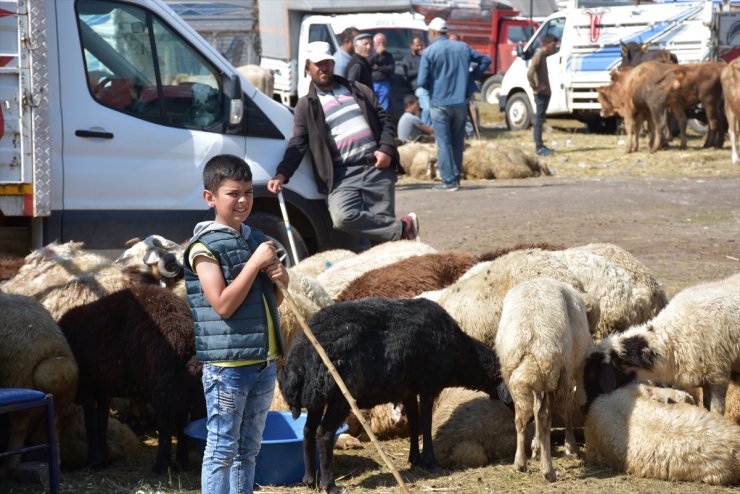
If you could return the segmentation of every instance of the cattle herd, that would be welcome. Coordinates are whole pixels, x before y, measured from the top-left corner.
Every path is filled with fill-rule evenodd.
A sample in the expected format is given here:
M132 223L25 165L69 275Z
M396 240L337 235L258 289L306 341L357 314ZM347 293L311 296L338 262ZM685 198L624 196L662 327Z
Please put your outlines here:
M725 132L730 134L733 165L738 163L737 137L740 129L740 58L728 64L721 61L686 64L676 64L676 57L666 50L650 50L636 43L622 44L622 65L611 73L611 84L598 88L598 99L601 106L601 116L608 117L618 115L623 118L628 138L626 142L627 152L637 151L639 136L644 121L648 124L651 152L657 151L672 137L672 132L678 131L680 135L680 149L686 149L687 112L692 112L699 104L706 114L707 134L703 147L723 148ZM675 120L674 126L667 124Z

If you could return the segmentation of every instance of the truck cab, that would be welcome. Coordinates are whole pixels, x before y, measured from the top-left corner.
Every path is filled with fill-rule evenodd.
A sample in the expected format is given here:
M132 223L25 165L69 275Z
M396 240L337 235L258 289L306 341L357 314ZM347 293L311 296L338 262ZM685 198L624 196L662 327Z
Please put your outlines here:
M287 238L277 198L265 188L282 156L294 124L290 110L259 92L205 40L160 0L78 0L72 1L32 0L11 4L17 11L0 11L0 30L6 63L1 75L4 120L0 143L0 230L18 232L26 238L14 242L27 250L50 242L83 241L89 249L122 248L128 239L157 233L179 243L188 239L196 222L214 218L202 199L202 169L215 154L230 154L242 157L251 165L255 190L254 208L248 222L279 241L290 264ZM354 240L333 230L323 195L318 193L307 157L284 192L299 256L336 246L351 246Z

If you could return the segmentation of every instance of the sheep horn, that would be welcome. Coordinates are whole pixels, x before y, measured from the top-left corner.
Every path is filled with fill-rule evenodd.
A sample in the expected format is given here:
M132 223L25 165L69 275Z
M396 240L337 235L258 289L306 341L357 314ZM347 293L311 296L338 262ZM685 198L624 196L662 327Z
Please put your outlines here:
M167 278L176 278L182 271L182 265L178 262L177 257L171 253L167 253L159 258L158 265L161 276Z

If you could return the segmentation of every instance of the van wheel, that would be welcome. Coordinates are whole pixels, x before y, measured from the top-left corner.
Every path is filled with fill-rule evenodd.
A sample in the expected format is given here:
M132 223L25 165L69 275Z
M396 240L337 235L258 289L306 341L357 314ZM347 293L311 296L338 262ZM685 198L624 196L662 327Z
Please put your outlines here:
M525 130L530 126L532 119L532 109L527 95L522 91L511 96L507 101L505 111L507 127L511 130Z
M501 91L502 76L498 74L486 79L481 88L481 101L486 103L498 105L499 103L499 98Z
M708 131L708 127L705 123L698 119L694 118L690 118L687 122L688 127L698 134L705 135Z
M251 214L246 223L250 226L259 229L268 237L275 242L278 259L287 267L294 266L299 261L308 256L308 251L305 243L301 235L296 229L291 226L292 231L297 253L299 259L294 259L284 221L279 217L270 213L256 212Z

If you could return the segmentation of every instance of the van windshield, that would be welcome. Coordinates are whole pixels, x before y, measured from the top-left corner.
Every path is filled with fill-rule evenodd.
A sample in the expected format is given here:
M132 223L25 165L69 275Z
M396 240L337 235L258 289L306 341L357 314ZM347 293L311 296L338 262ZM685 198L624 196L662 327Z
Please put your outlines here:
M410 53L410 49L411 41L416 37L421 37L424 41L425 45L429 45L426 31L418 29L398 28L374 28L358 31L361 33L369 33L373 35L380 33L384 34L386 38L386 48L391 54L395 62L400 62L406 55Z

